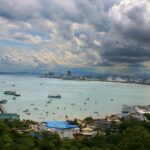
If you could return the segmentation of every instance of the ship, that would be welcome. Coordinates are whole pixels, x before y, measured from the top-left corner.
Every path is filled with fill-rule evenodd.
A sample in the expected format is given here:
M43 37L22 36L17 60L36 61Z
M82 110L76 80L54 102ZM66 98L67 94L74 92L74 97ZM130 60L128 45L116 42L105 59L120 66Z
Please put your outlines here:
M48 98L61 98L61 95L54 95L50 94L49 93Z

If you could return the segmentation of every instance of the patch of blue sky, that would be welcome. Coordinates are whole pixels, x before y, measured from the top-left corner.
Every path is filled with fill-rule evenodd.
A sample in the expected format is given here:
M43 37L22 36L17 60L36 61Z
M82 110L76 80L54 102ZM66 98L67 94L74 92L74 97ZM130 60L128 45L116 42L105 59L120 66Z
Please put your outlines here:
M27 33L32 35L35 36L37 35L41 37L41 38L46 36L44 32L34 31L28 31ZM25 33L26 33L26 32L25 31Z

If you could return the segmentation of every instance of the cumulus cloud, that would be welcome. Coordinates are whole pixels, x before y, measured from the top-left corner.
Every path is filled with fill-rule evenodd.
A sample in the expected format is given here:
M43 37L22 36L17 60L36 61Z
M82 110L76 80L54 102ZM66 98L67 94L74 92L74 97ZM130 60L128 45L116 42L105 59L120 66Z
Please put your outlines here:
M41 37L37 35L34 36L30 34L26 34L18 32L19 33L15 33L14 35L14 39L18 40L25 43L30 43L39 44L41 41Z
M122 72L123 70L127 71L127 69L131 70L135 70L135 68L145 68L145 70L149 70L150 56L150 12L149 10L150 6L150 2L147 0L101 0L65 0L61 1L57 0L25 0L27 1L14 0L8 1L4 0L0 0L0 50L1 54L0 59L0 66L1 70L11 65L17 68L26 69L35 69L40 70L60 67L81 68L86 68L106 72L114 70Z
M39 50L37 51L30 49L22 49L20 52L20 49L16 49L4 47L1 46L0 49L1 49L0 62L1 62L0 65L4 70L4 66L6 67L4 71L17 71L19 67L20 68L22 68L19 70L25 70L23 69L29 70L46 69L44 70L51 69L55 69L56 66L65 68L66 67L73 68L80 67L78 68L83 68L88 65L89 65L89 67L94 65L97 63L97 59L100 59L99 56L96 51L94 52L91 50L86 53L82 51L78 52L78 55L70 51L53 51L53 52L46 49ZM39 68L42 67L44 68Z
M114 27L122 34L129 38L137 40L140 42L150 42L150 25L149 27L150 21L150 12L149 10L150 6L150 2L146 0L137 1L135 0L124 0L118 5L116 5L110 10L109 15L112 20Z
M150 58L150 25L149 27L150 21L150 17L149 19L150 13L149 9L150 7L150 2L147 0L143 0L139 1L135 0L123 0L117 5L115 5L109 10L110 28L105 37L103 41L103 49L102 54L103 58L109 61L117 63L125 63L131 67L131 63L135 63L139 65L140 67L140 62L149 62Z
M35 17L39 15L40 6L38 2L35 0L25 0L27 1L14 0L10 1L0 0L0 16L10 19L15 20L24 20L29 19L33 17Z

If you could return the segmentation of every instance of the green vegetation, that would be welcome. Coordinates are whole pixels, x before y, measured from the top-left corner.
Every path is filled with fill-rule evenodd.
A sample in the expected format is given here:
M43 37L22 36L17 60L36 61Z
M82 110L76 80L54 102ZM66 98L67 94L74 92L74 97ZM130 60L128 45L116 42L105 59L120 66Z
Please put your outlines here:
M30 128L29 127L30 124L34 123L30 121L0 121L0 150L135 150L133 149L140 150L149 150L150 148L150 123L148 122L143 121L139 121L133 118L129 118L125 120L123 118L122 121L119 125L117 125L113 123L112 128L112 129L107 130L105 134L97 134L95 137L91 138L83 138L83 137L75 139L60 139L58 135L46 131L39 134L39 133L31 131L24 132L20 132L21 129L21 131L25 131ZM91 119L86 119L86 121L90 121L91 123Z
M92 124L94 121L95 120L91 117L86 117L84 120L85 123L88 124Z

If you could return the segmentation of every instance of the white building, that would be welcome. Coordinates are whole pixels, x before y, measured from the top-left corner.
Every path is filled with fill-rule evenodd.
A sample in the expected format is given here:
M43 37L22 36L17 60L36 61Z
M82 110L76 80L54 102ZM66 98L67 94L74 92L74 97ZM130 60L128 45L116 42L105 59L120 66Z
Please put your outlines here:
M48 132L49 131L53 133L57 133L60 137L61 139L66 138L73 139L74 138L74 134L81 132L80 131L80 129L78 128L62 128L64 129L60 128L48 128Z
M67 138L71 139L74 138L74 134L79 133L80 131L79 127L77 126L79 125L73 125L66 122L58 121L51 121L47 122L42 124L41 123L39 127L40 131L44 131L45 130L49 131L53 133L57 133L60 137L61 138Z

